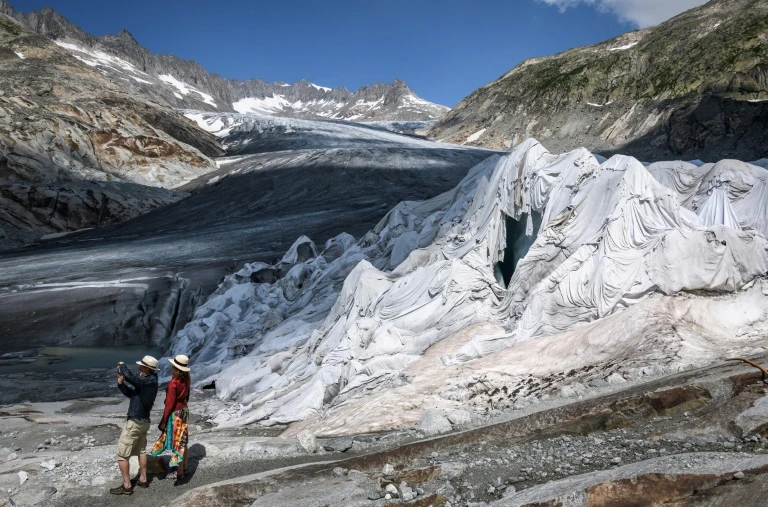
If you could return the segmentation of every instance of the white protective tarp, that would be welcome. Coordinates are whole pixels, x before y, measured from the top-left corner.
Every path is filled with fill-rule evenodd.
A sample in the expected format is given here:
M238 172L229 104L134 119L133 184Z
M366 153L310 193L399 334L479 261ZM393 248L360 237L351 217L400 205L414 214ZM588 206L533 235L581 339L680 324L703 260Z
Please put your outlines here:
M487 321L507 328L508 334L473 339L457 354L443 358L446 365L477 358L516 343L568 330L579 324L598 320L654 295L696 290L733 292L767 271L765 169L734 161L699 167L684 163L659 163L647 168L633 158L617 155L601 164L585 149L561 155L550 154L535 140L527 140L506 156L494 156L475 166L455 189L423 202L400 202L375 228L355 243L348 235L333 239L319 254L308 238L301 238L276 266L254 263L228 278L173 341L172 352L190 354L201 382L215 380L218 396L238 403L217 416L218 423L232 425L258 421L266 425L302 420L355 396L401 382L398 374L434 343L470 325ZM506 237L508 217L520 222L518 229L535 240L505 288L494 275L494 267L503 259L508 241L519 239ZM535 230L532 214L541 215L540 231Z

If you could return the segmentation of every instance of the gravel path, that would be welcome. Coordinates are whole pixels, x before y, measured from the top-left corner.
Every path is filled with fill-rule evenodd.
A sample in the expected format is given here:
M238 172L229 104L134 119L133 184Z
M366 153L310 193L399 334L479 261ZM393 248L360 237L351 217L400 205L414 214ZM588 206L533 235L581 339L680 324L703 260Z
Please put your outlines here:
M173 480L167 480L162 476L151 476L149 489L135 488L134 495L126 496L117 496L109 494L108 490L118 485L118 482L101 487L93 487L94 494L90 496L68 496L54 503L58 507L102 507L107 504L111 506L135 505L137 501L146 506L171 506L176 498L192 488L241 476L248 475L294 465L324 461L331 459L328 454L290 458L254 460L246 460L239 464L232 463L208 465L205 458L198 460L190 460L190 467L191 475L189 481L182 485L175 485ZM343 457L352 457L351 453L346 453Z

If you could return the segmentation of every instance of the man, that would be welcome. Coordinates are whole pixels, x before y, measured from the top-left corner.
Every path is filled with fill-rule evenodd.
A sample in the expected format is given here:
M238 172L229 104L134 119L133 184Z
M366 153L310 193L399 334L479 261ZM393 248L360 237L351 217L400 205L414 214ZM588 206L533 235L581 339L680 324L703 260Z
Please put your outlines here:
M140 487L148 487L147 474L147 457L146 453L147 433L150 427L150 413L156 397L158 389L157 367L158 363L154 357L147 355L141 361L137 361L139 368L139 375L134 374L123 362L118 363L118 371L117 375L118 387L123 394L130 398L129 406L125 424L118 443L117 456L119 468L122 475L123 482L121 486L110 489L110 493L117 495L129 495L133 493L133 487L130 480L130 467L128 459L132 456L138 456L140 471L139 480L135 483Z

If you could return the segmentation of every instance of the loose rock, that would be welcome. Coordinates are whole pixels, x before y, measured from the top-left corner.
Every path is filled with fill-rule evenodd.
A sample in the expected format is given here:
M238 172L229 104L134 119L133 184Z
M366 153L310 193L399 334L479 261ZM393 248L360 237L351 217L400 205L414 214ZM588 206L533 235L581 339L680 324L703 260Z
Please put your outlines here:
M452 431L452 426L448 419L437 411L431 410L426 410L422 416L416 428L427 436L436 435L442 433L446 433Z
M318 446L316 438L314 434L308 431L304 431L298 434L297 439L299 449L307 453L316 453L318 449Z
M350 437L338 437L340 438L335 438L328 441L323 444L323 448L327 451L336 452L345 452L353 447L353 439Z

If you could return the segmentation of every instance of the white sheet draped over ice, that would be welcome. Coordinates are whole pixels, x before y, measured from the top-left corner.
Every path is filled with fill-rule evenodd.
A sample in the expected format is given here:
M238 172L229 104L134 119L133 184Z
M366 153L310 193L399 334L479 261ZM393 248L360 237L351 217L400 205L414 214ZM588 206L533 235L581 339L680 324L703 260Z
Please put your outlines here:
M664 162L645 167L635 159L618 155L602 163L584 149L561 155L549 154L536 140L528 140L504 157L494 156L473 168L455 189L423 202L400 202L376 227L357 242L347 234L332 239L319 254L311 240L302 236L276 266L254 262L226 279L173 341L172 352L191 355L197 379L215 380L218 396L240 403L217 416L218 423L230 425L258 421L266 425L298 421L359 394L402 382L398 374L434 343L474 323L490 322L506 326L509 334L475 337L456 354L442 358L448 364L474 359L516 343L568 330L579 324L600 319L655 294L671 295L685 290L735 291L768 270L765 235L768 231L767 170L732 160L699 166L682 162ZM494 277L494 265L503 260L507 240L506 217L522 222L520 230L535 239L526 256L518 263L506 290ZM534 230L533 212L541 216L540 230Z

